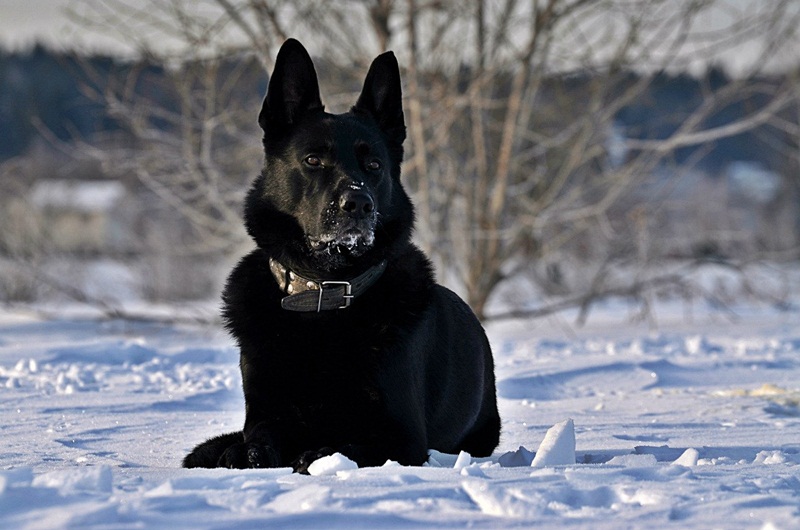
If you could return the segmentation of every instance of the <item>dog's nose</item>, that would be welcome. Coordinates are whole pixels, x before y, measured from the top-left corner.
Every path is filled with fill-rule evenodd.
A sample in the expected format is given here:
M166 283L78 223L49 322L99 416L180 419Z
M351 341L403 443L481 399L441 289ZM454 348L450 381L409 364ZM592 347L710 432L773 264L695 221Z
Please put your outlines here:
M347 190L341 195L339 203L341 210L355 217L365 217L371 214L374 210L374 202L371 196L366 192L359 190Z

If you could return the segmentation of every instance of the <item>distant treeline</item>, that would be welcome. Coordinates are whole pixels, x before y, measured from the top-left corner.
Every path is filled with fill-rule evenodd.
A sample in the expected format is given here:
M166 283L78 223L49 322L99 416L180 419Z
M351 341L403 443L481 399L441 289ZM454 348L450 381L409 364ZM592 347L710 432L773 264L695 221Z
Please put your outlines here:
M0 161L24 153L38 133L38 128L43 127L60 140L66 141L78 137L89 140L98 132L114 130L118 126L107 116L104 106L90 99L82 87L103 84L113 72L118 72L121 67L115 60L107 57L82 58L73 54L52 52L41 46L37 46L30 51L23 53L0 53ZM85 70L84 65L90 65L93 71L103 75L99 78L90 79Z
M164 66L146 61L133 62L105 56L82 56L69 52L56 52L37 46L26 52L0 52L0 161L23 154L42 130L63 141L79 138L90 143L100 134L120 130L120 124L108 113L106 105L89 96L92 91L102 91L109 82L121 85L137 79L131 89L141 93L156 105L169 108L175 95L157 81L165 75ZM618 111L616 121L626 137L641 139L663 139L672 134L690 112L697 107L704 94L726 85L730 80L721 68L712 68L701 78L685 74L662 73L655 78L640 98ZM733 160L758 161L766 168L780 172L784 167L786 153L774 146L786 145L786 139L776 138L780 133L768 126L761 126L714 143L677 149L674 162L681 163L703 149L698 166L713 176ZM750 109L761 107L767 102L763 92L754 90L755 95L738 98L706 121L705 126L718 127L737 120ZM549 88L580 99L585 83L591 82L591 73L552 78ZM259 80L254 85L237 87L238 94L246 98L260 97L266 87L266 76L259 70L247 78ZM751 84L778 84L782 78L755 78ZM261 69L257 61L250 61L253 70ZM632 72L627 82L633 83L638 77Z
M121 131L122 127L109 111L106 101L96 95L113 85L116 93L128 91L160 108L174 108L179 105L178 96L166 81L166 72L164 66L148 60L131 61L107 56L84 56L69 52L56 52L37 44L31 51L10 53L0 50L0 161L23 154L42 130L61 141L80 139L90 143L104 133ZM252 86L237 87L237 94L243 97L257 96L266 89L266 76L261 72L253 72L259 81ZM255 71L260 68L254 60L249 64Z

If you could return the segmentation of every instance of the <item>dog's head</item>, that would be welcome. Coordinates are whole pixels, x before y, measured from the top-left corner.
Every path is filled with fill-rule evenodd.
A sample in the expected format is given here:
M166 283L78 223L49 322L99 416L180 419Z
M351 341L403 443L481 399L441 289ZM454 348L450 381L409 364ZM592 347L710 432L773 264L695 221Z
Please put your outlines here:
M265 167L249 192L245 205L245 222L249 233L260 247L295 270L318 274L363 268L390 257L393 250L409 241L413 221L412 206L399 180L405 134L398 63L391 51L380 55L372 63L359 98L350 112L336 115L325 112L320 97L316 72L307 51L297 40L287 40L279 52L258 122L264 131Z

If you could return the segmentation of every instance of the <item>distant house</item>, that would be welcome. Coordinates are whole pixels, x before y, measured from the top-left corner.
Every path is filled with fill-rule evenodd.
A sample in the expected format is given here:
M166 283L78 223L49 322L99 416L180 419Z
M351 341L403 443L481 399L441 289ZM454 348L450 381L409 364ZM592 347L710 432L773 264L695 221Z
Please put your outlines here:
M624 204L620 215L625 215L636 206L646 208L641 212L649 212L646 227L652 250L661 256L678 257L704 256L729 257L751 256L764 251L778 251L793 248L798 244L797 222L800 218L800 203L795 191L786 186L786 179L758 163L736 160L726 165L716 176L701 170L676 169L661 165L638 191L631 203Z
M741 228L749 230L754 234L759 250L778 251L796 247L800 242L797 229L800 222L800 200L796 187L788 185L788 181L776 172L769 169L759 162L735 161L728 165L726 175L731 194L732 202L745 212L742 215L748 223Z
M120 182L112 180L84 180L44 179L35 183L30 191L29 202L41 219L41 225L51 250L74 253L99 254L112 249L119 251L123 250L129 237L119 214L127 194L125 187Z
M763 205L773 202L781 191L782 179L779 174L764 167L761 163L749 161L741 161L735 160L728 165L726 175L732 192L744 199Z

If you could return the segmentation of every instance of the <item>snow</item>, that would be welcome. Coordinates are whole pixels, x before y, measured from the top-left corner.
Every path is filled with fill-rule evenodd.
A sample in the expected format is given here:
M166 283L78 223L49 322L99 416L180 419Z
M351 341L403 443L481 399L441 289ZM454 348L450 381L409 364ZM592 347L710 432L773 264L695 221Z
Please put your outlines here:
M191 447L207 437L240 428L245 416L235 347L218 327L139 322L41 319L18 310L0 309L0 528L359 528L382 529L429 528L698 528L787 529L800 527L800 324L797 312L740 308L736 322L717 314L693 315L693 322L661 312L658 331L625 322L625 310L612 305L596 310L585 329L572 329L564 318L493 324L487 329L494 349L503 431L500 447L489 459L432 452L427 465L413 468L390 462L381 467L360 469L337 453L313 463L311 477L292 474L289 469L227 470L180 469L180 461Z

